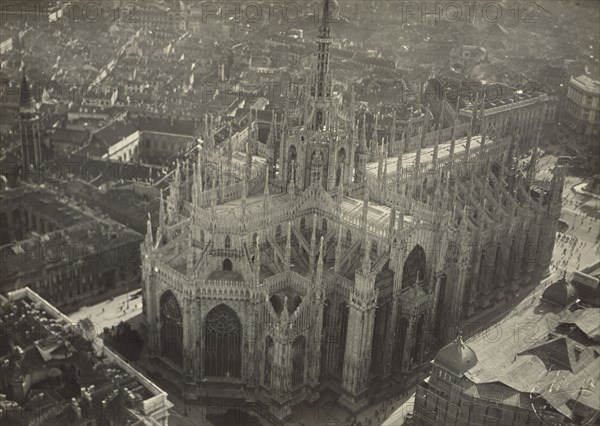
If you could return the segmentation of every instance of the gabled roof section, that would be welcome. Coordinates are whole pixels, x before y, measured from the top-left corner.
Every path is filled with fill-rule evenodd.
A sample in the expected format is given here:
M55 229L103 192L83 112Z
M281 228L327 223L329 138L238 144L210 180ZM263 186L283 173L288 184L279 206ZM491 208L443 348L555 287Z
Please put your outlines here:
M568 338L564 337L557 337L526 350L518 354L519 355L531 354L537 356L545 364L547 368L557 370L559 366L574 373L576 361L572 346Z
M577 310L568 318L559 322L562 324L574 324L589 338L597 341L600 340L600 309L595 309L590 308Z

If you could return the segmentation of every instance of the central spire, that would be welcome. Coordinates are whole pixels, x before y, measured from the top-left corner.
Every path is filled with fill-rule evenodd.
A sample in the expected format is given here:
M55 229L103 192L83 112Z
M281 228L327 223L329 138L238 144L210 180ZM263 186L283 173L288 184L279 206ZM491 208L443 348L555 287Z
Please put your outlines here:
M330 23L335 12L339 11L339 6L335 0L324 0L323 9L318 37L316 39L318 47L317 52L317 66L314 85L314 89L313 97L314 105L313 128L318 130L327 125L327 105L332 92L329 71L329 62L330 46L332 42Z

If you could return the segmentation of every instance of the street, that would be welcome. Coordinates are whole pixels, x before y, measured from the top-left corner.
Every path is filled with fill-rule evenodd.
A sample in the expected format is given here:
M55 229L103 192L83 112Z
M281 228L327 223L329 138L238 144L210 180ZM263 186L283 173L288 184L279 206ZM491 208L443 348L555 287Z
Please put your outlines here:
M554 275L559 276L563 273L567 272L567 278L571 277L573 272L598 261L600 253L600 201L590 196L579 194L573 191L572 187L580 182L578 178L567 177L563 194L563 205L561 218L570 225L564 233L558 233L553 255L551 269Z
M123 321L129 322L136 329L142 317L142 300L141 295L135 298L131 298L142 290L136 289L129 292L101 302L94 305L86 306L80 308L68 316L76 323L83 318L89 318L94 324L97 333L100 334L106 328L110 328Z

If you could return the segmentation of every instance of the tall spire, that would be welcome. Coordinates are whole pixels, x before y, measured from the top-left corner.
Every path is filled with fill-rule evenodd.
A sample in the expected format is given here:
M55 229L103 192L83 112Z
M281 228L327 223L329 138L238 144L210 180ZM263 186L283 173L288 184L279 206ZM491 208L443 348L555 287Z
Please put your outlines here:
M322 98L327 97L328 84L327 80L329 68L329 56L330 46L332 42L330 22L331 16L329 0L325 0L323 6L323 12L318 36L316 40L318 45L317 58L317 83L316 87L317 91L315 95L316 98Z
M369 273L371 269L370 248L370 239L367 231L365 235L365 240L364 255L362 263L362 269L364 273Z
M402 180L402 171L403 167L402 160L404 148L404 142L403 137L399 142L400 147L397 159L396 172L396 177L397 193L401 194L402 192L401 184Z
M283 122L281 131L281 135L279 147L279 177L285 188L287 174L286 165L286 160L285 156L286 152L286 134L288 127L289 101L289 98L287 95L284 106Z
M232 163L233 147L232 137L233 135L232 124L230 121L228 124L228 131L227 152L227 161L230 168Z
M317 219L317 215L315 212L313 216L312 230L310 244L310 260L309 258L310 269L311 273L313 270L314 260L316 253L315 254L316 248L316 235Z
M380 183L381 182L383 169L383 163L384 159L383 152L383 145L382 143L381 150L379 157L377 173L377 179Z
M325 0L324 2L321 22L316 40L318 46L317 51L317 59L316 74L314 80L314 90L313 99L315 107L313 113L313 129L318 130L327 125L327 111L329 108L329 100L332 89L331 85L332 81L329 69L329 59L330 47L332 42L330 22L331 18L331 11L338 10L330 7L330 0Z
M32 90L30 90L29 84L26 75L26 70L24 64L22 70L22 75L20 91L20 95L19 108L20 112L31 112L35 111L35 99L34 101Z
M266 216L269 212L270 205L269 184L269 172L268 167L265 171L265 186L263 196L264 194L263 205L263 211Z
M437 168L437 164L439 147L442 137L442 130L440 125L438 125L438 137L437 137L435 142L434 147L432 158L432 168L435 170ZM442 120L441 118L440 121Z
M269 133L267 141L267 147L271 149L274 149L276 136L276 114L274 110L273 109Z
M159 214L159 227L157 233L156 242L157 246L162 243L163 237L166 233L166 206L162 190L160 190Z
M193 209L191 215L192 219L192 223L190 223L187 239L186 269L189 274L193 269L194 264L195 260L195 254L193 245L192 228L195 214Z
M323 261L324 251L324 238L325 237L321 236L320 241L319 254L317 263L316 280L317 283L321 283L322 279L323 266L324 260Z
M397 195L393 197L392 206L389 220L388 229L388 238L391 240L395 226L395 223L397 211L397 201L398 199Z
M154 245L154 244L152 232L152 227L150 213L148 213L147 224L147 226L145 238L145 246L147 250L153 249Z
M363 115L362 119L361 138L360 142L361 152L365 153L366 149L366 112L364 112Z
M211 203L211 211L213 219L213 220L216 219L216 212L217 198L216 177L217 173L216 170L213 174L212 178L212 182Z
M242 191L241 202L242 216L244 223L246 219L247 207L247 186L246 177L245 174L242 178Z
M248 182L251 178L252 164L253 160L252 153L252 149L250 144L252 139L248 138L250 139L246 142L246 148L245 169L245 177Z
M260 240L258 234L255 241L256 245L256 252L255 257L254 268L256 276L257 281L260 281L260 271L261 261L260 256L261 252L260 247ZM286 309L283 310L286 311Z
M334 269L336 273L339 273L341 265L340 263L342 256L342 225L340 220L338 227L338 232L336 249L335 254L335 262Z
M378 143L378 138L379 118L380 113L378 110L375 116L375 121L372 135L371 140L371 151L374 157L376 155L376 151Z
M391 148L395 146L396 142L396 111L394 108L392 120L392 125L388 150L388 155L389 155Z
M291 222L288 221L287 230L286 246L285 257L286 264L288 268L291 266Z
M361 231L364 233L368 232L367 231L368 210L369 200L369 191L368 178L369 177L365 176L365 190L363 203L363 207L361 221Z
M295 173L295 169L294 164L290 164L291 170L291 176L289 184L288 191L290 195L290 200L294 201L295 195L296 182Z

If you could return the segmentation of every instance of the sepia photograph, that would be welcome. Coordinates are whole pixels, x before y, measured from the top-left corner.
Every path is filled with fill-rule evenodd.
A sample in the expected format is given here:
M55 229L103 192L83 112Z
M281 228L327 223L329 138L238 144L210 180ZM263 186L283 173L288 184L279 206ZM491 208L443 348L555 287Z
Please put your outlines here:
M600 426L600 0L1 0L0 5L0 425L13 426Z

